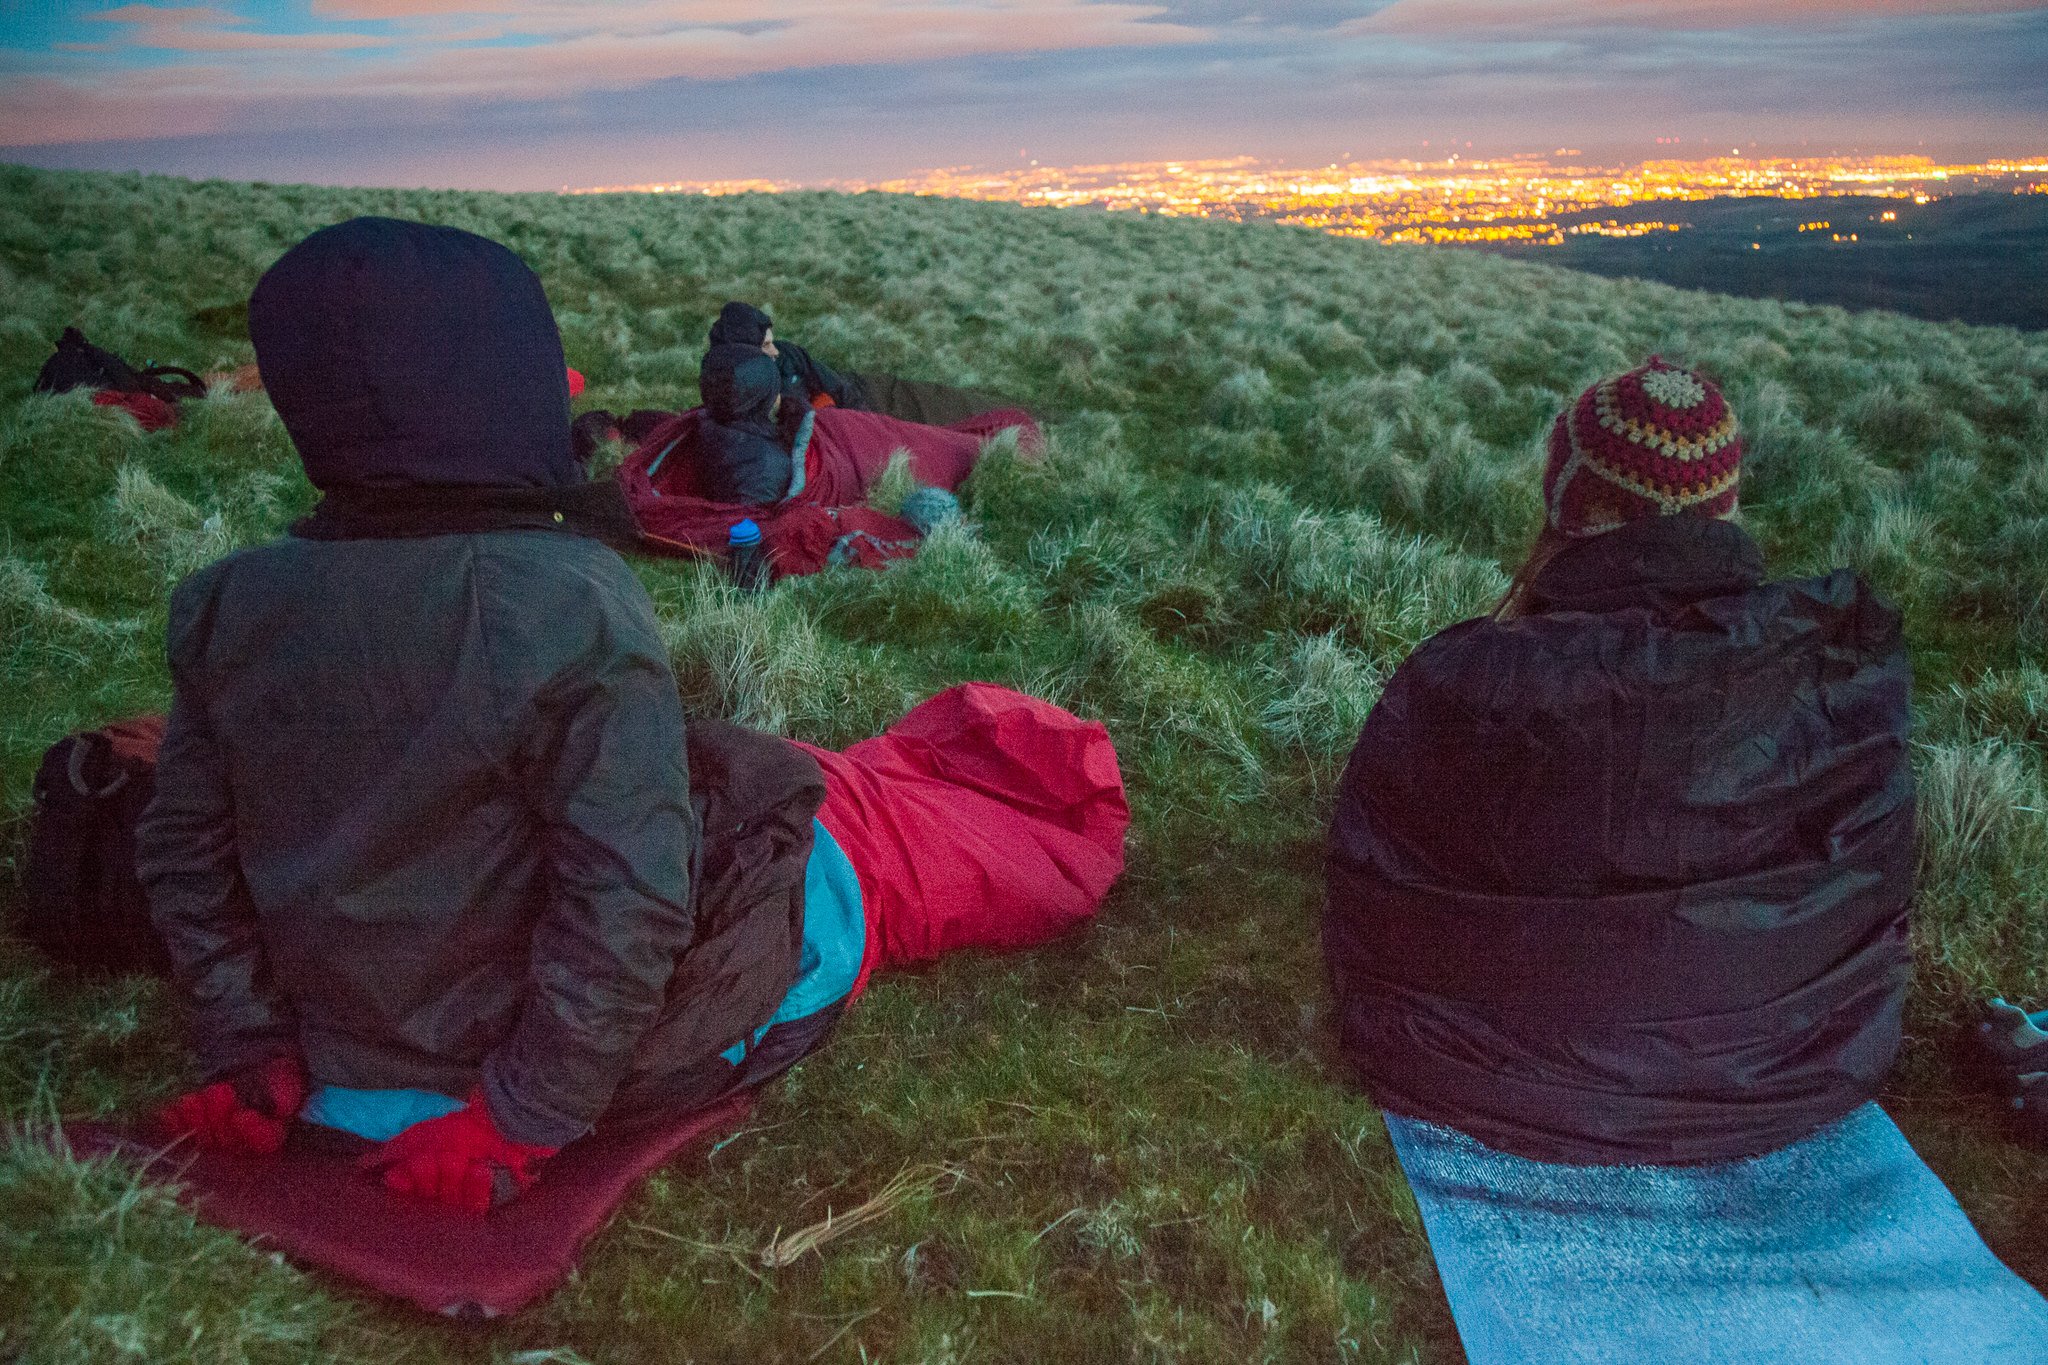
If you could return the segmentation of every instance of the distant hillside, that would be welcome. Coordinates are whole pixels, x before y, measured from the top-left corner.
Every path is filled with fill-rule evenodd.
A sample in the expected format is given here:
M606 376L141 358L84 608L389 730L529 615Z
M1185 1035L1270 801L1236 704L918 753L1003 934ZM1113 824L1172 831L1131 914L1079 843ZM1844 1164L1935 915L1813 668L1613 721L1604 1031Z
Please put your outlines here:
M1930 320L2048 328L2048 195L2006 194L1966 194L1921 205L1894 198L1785 199L1759 198L1649 203L1564 217L1561 223L1662 221L1688 224L1686 230L1633 237L1570 235L1563 246L1504 245L1485 249L1611 277L1631 277L1746 296L1891 310Z
M1423 637L1492 605L1538 522L1537 458L1554 414L1587 383L1658 353L1718 374L1747 432L1744 519L1782 576L1854 564L1903 607L1916 660L1922 844L1913 1043L1886 1101L1996 1249L2037 1284L2048 1284L2048 1156L2007 1145L1988 1101L1958 1084L1945 1045L1976 995L2048 996L2048 336L1671 289L1461 251L1379 246L1296 230L887 196L562 197L324 189L0 169L0 854L17 867L36 756L65 731L165 705L164 605L178 577L239 545L277 535L313 501L276 413L261 394L188 402L180 427L154 436L81 395L31 396L33 374L66 324L129 357L213 369L251 360L242 305L260 272L309 230L363 212L422 218L483 232L516 248L544 280L589 408L688 405L705 329L722 300L750 298L826 361L1014 393L1055 415L1043 464L992 453L964 494L969 519L886 573L838 570L742 597L710 565L640 562L688 708L833 745L869 735L923 694L968 677L1034 690L1109 726L1136 809L1129 874L1091 932L1043 951L877 981L827 1049L768 1090L749 1128L711 1158L659 1174L601 1237L565 1291L513 1325L426 1324L203 1228L116 1170L70 1162L21 1125L56 1113L137 1111L190 1080L175 1006L155 982L71 982L0 933L0 1358L44 1361L1032 1361L1458 1361L1459 1350L1414 1209L1375 1112L1332 1068L1317 938L1321 838L1339 769L1385 677ZM910 1167L911 1198L790 1267L764 1267L764 1245L870 1199ZM0 877L0 923L18 910L18 887Z

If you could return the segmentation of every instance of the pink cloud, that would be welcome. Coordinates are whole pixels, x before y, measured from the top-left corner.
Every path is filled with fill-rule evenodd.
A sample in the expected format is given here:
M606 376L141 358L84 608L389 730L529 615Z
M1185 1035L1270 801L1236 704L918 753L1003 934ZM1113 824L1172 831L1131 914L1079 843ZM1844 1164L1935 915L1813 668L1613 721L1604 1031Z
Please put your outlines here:
M182 137L226 131L244 103L213 88L228 72L185 67L175 72L131 72L106 88L90 88L69 80L35 77L0 82L0 143L38 144L99 141L139 137Z
M172 7L137 3L83 16L86 20L124 25L128 30L117 42L59 45L62 49L77 51L108 51L126 47L195 52L268 51L275 50L306 51L342 50L389 46L396 40L386 37L336 33L318 34L268 34L241 29L247 21L233 13L214 7Z
M321 0L315 9L333 19L389 18L414 31L383 52L344 56L338 50L393 43L392 39L334 35L263 35L237 31L238 17L219 8L128 5L95 17L132 28L126 46L216 54L208 66L154 70L139 84L135 70L68 72L11 84L0 96L0 145L165 136L235 127L237 114L271 119L294 104L359 100L554 98L675 78L722 79L780 70L929 61L972 56L1182 43L1204 39L1203 29L1158 21L1164 6L1087 0L987 0L967 8L946 0L640 0L594 6L569 0L531 0L486 13L460 0ZM547 37L542 44L478 47L477 40L510 34Z
M1780 25L1864 18L1893 18L2024 11L2041 8L2041 0L1396 0L1392 5L1342 26L1352 33L1427 34L1499 29L1535 30L1610 26L1697 30L1713 30L1758 25Z
M1138 22L1157 12L1157 7L1066 2L1023 4L962 10L937 0L891 6L807 4L802 17L756 33L710 26L657 26L629 13L607 12L603 28L529 47L470 47L439 50L430 60L357 73L356 81L392 94L539 97L571 90L626 87L673 77L719 79L777 70L928 61L969 56L1184 42L1203 36L1194 29ZM718 7L749 11L758 19L765 5ZM620 5L618 11L678 8Z

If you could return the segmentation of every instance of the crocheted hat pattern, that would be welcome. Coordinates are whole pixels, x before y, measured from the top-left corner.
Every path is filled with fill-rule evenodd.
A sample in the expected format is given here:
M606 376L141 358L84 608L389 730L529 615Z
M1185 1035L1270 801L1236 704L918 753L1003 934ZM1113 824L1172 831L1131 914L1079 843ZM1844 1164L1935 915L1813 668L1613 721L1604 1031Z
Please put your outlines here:
M1716 386L1703 377L1654 357L1642 367L1591 386L1556 421L1550 439L1543 483L1547 523L1568 537L1586 537L1610 531L1630 521L1683 513L1713 517L1731 516L1737 505L1742 446L1734 417Z

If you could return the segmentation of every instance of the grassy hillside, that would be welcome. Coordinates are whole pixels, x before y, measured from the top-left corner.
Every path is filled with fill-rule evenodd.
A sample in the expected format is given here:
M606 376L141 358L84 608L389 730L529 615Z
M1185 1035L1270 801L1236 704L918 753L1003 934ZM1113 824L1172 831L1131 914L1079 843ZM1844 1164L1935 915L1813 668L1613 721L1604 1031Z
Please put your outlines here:
M239 305L262 269L305 231L362 212L462 225L512 244L543 276L592 406L688 404L703 330L721 300L744 296L832 363L1012 391L1059 415L1042 467L992 455L967 491L975 531L942 531L917 559L880 574L838 571L743 599L699 566L643 563L691 707L831 744L866 735L921 695L964 677L1009 682L1108 722L1137 806L1130 873L1090 933L1028 957L962 960L876 985L831 1046L767 1094L750 1129L707 1163L651 1180L558 1298L511 1326L462 1330L383 1308L202 1227L112 1170L52 1158L21 1125L151 1103L185 1082L175 1009L155 985L68 983L0 937L0 1112L17 1130L0 1151L0 1358L47 1361L1455 1360L1460 1356L1414 1210L1373 1109L1334 1078L1314 934L1319 841L1336 772L1384 676L1419 639L1490 604L1535 526L1538 448L1554 412L1586 383L1656 352L1718 373L1749 433L1745 518L1781 574L1855 563L1905 608L1919 671L1924 839L1916 1032L1891 1107L2003 1255L2047 1285L2048 1158L2016 1150L1947 1078L1946 1034L1974 994L2048 994L2048 337L1683 292L1468 254L1348 243L1293 230L884 197L596 198L351 191L0 170L0 756L10 857L39 751L68 730L166 703L159 635L171 583L230 547L276 534L312 497L262 395L190 403L182 427L153 437L80 396L29 397L33 373L66 323L128 356L207 368L249 360ZM781 1270L761 1263L771 1239L864 1201L909 1168L914 1193L884 1218Z

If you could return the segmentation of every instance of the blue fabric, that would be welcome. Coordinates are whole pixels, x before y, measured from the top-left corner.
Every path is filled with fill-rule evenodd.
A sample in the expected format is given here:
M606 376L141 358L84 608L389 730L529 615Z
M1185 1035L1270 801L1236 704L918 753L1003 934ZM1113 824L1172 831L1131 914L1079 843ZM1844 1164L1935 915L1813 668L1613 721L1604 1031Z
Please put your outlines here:
M849 859L822 823L814 819L814 849L807 865L805 888L805 923L798 978L769 1022L750 1039L727 1050L721 1055L736 1067L772 1026L805 1018L844 999L857 979L865 948L866 925L857 875Z
M1456 1323L1472 1365L1690 1363L1901 1365L1940 1362L2048 1363L2048 1303L1991 1255L1955 1201L1879 1107L1867 1103L1836 1123L1775 1153L1744 1161L1689 1167L1561 1165L1511 1157L1450 1128L1388 1115L1385 1122L1417 1200Z
M738 1043L720 1055L737 1068L773 1026L806 1019L844 1000L858 976L865 949L866 926L857 874L845 853L822 824L814 819L814 848L806 868L804 933L798 977L775 1014L750 1040ZM304 1120L382 1143L416 1123L463 1108L464 1101L424 1090L366 1090L324 1085L316 1089L298 1115Z
M465 1101L436 1092L416 1089L354 1089L330 1085L317 1088L300 1111L300 1119L378 1142L386 1141L415 1124L465 1108Z

